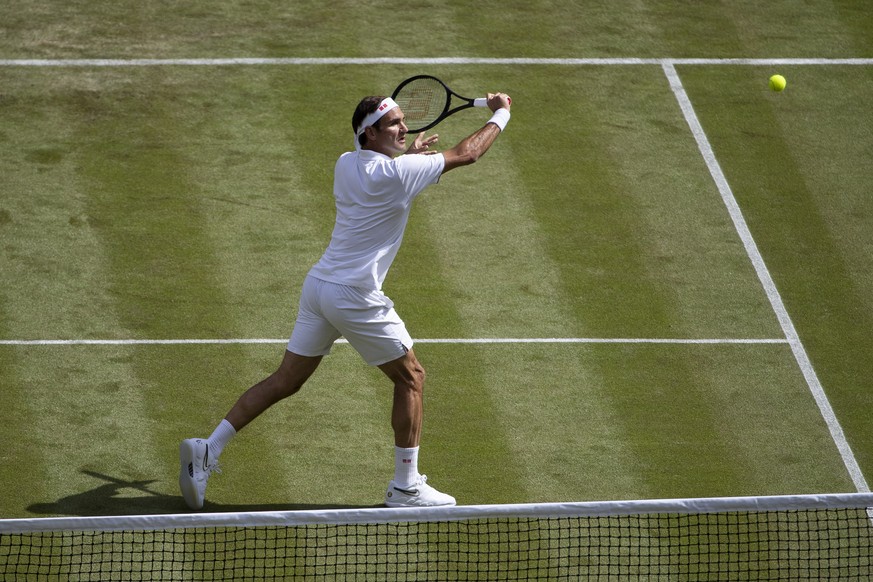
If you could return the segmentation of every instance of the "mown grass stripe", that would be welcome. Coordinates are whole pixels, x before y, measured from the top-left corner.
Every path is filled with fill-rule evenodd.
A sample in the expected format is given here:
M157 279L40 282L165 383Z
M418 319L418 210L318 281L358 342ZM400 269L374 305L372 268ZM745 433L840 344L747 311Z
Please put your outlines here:
M547 103L556 95L581 95L585 98L564 103L561 109L549 112L550 129L545 134L536 122L519 124L511 135L523 149L542 151L534 167L525 167L523 188L532 201L533 215L545 240L543 253L558 271L555 295L531 298L543 311L561 313L561 328L583 336L618 336L631 330L654 337L665 330L687 337L696 333L724 333L725 323L703 309L713 310L712 293L717 291L702 264L687 259L682 237L693 238L701 247L720 232L730 233L729 224L705 231L684 218L696 192L676 175L660 176L659 169L678 164L671 156L677 118L671 95L664 92L663 78L658 70L578 71L557 78L553 84L529 87L526 97L531 103ZM577 443L575 450L590 450L607 442L598 425L613 424L622 450L609 449L610 467L600 458L590 460L587 469L602 475L621 465L621 485L628 495L650 495L657 490L736 486L750 473L749 464L723 437L720 410L711 396L719 381L707 378L695 358L659 350L611 349L578 351L575 362L554 364L552 352L542 355L543 385L532 384L542 397L558 399L561 411L584 407L588 410L563 423ZM695 478L680 480L672 469L681 458ZM750 276L731 282L750 298L753 280ZM738 322L738 336L760 326L754 319ZM616 91L630 81L638 90L616 101ZM669 187L653 198L651 184L659 179ZM652 113L644 126L637 118L642 103ZM555 456L564 454L560 436L553 437ZM696 160L697 151L686 147L682 159ZM685 406L675 406L679 393ZM522 266L536 272L536 264ZM742 256L738 245L732 255ZM571 378L577 369L585 371Z
M39 429L40 423L46 419L45 408L34 404L34 386L41 382L35 382L34 363L28 352L19 348L0 350L0 383L3 399L3 421L0 425L0 441L5 445L0 452L0 488L5 492L4 499L10 500L16 491L27 490L31 495L31 499L51 495L53 490L50 478L57 463L64 459L53 457L55 450L45 446L44 436ZM0 503L0 515L10 515L14 510L8 502ZM0 297L0 316L5 314L2 297ZM55 419L49 419L50 423L56 424ZM4 319L0 318L1 327Z
M433 475L438 487L452 492L462 503L479 501L488 498L504 501L530 497L524 485L524 468L518 464L511 445L512 435L501 422L500 409L493 390L493 378L485 355L474 349L455 349L450 345L425 346L426 341L416 340L416 354L429 374L425 389L425 416L422 439L423 471ZM473 178L469 171L466 176L455 176L452 181L445 178L437 185L430 187L415 203L401 250L385 284L390 286L388 291L412 334L421 333L472 336L478 320L470 318L467 298L458 293L458 272L452 256L446 254L445 237L454 230L445 223L459 221L440 216L441 204L445 203L457 208L465 198L459 190Z
M179 326L199 331L198 335L241 334L239 309L223 284L220 249L210 229L214 206L207 196L213 189L196 171L209 163L214 148L204 127L193 127L208 111L214 85L169 70L153 69L138 71L102 71L98 80L68 103L70 119L78 119L79 189L87 199L87 214L95 218L95 231L105 257L106 280L93 283L108 291L114 301L110 311L131 335L170 337ZM177 492L174 480L178 442L187 437L208 436L244 388L253 383L246 377L230 388L228 378L252 365L251 351L236 344L221 350L220 360L209 359L209 352L195 357L174 347L163 350L136 344L118 356L127 373L119 385L140 395L142 411L130 417L140 443L153 453L138 466L141 475L161 475L161 492ZM260 469L261 480L281 484L287 473L273 463ZM108 366L97 353L93 358L96 367Z
M869 487L808 355L760 251L753 237L738 203L719 163L707 136L696 114L675 67L671 64L664 64L663 70L706 164L758 276L792 350L793 354L835 443L854 484L859 492L870 492Z

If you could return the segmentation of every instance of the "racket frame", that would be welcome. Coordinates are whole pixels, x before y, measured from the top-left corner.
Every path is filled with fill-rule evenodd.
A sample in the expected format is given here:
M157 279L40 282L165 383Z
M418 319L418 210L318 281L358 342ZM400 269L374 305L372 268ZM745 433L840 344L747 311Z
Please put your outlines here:
M408 133L421 133L432 128L448 117L459 111L473 107L487 107L487 99L483 98L477 98L473 99L465 97L457 93L450 88L441 80L431 75L416 75L401 82L394 91L392 95L392 100L396 98L404 87L413 82L422 79L427 79L436 81L444 90L446 94L445 103L441 112L434 121L420 127L408 127ZM460 105L450 109L454 97L462 101Z

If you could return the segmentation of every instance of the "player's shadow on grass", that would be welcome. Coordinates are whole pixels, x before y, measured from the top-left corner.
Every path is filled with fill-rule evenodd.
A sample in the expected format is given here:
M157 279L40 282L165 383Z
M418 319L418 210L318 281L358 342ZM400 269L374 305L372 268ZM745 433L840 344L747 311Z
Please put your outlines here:
M31 505L26 509L34 514L47 515L88 516L141 515L181 513L190 511L180 495L168 495L150 490L149 486L156 480L129 481L88 470L80 471L103 482L90 490L64 497L52 503L40 503ZM381 506L339 505L331 504L220 504L207 500L201 512L240 512L314 510L335 509L356 509Z

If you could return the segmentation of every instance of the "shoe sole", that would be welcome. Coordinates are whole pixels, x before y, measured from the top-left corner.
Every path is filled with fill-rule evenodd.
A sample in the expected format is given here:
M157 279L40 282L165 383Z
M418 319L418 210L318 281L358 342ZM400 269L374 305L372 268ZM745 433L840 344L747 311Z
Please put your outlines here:
M390 495L386 494L385 505L390 508L411 507L444 507L456 505L456 500L450 496L445 495L452 501L440 502L434 502L422 501L421 495L404 495L402 490L395 488L397 495Z
M453 507L458 504L457 503L431 503L426 505L419 503L386 503L384 507Z
M390 481L384 504L389 508L416 507L441 507L456 506L456 501L452 496L441 493L433 488L422 483L425 494L430 497L429 492L437 493L436 495L452 501L440 502L430 502L426 501L422 502L422 498L418 486L413 486L412 490L397 487L394 480Z
M179 484L182 495L189 508L197 510L202 508L204 504L204 499L199 497L196 484L190 475L188 468L193 462L195 455L195 450L193 445L188 439L181 443L179 452L180 458L180 467Z
M437 507L447 507L456 506L458 503L430 504L402 503L390 502L392 503L386 502L385 505L390 508L414 508Z

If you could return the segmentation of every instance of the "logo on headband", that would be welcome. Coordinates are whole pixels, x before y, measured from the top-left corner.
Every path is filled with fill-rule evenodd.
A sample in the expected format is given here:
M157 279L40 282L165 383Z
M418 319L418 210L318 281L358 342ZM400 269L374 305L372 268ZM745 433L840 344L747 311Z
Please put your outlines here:
M372 126L385 114L392 109L399 106L389 97L387 97L381 101L376 110L367 115L356 129L355 134L359 136L364 133L365 128ZM358 144L357 140L355 143Z

